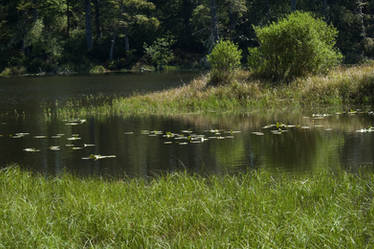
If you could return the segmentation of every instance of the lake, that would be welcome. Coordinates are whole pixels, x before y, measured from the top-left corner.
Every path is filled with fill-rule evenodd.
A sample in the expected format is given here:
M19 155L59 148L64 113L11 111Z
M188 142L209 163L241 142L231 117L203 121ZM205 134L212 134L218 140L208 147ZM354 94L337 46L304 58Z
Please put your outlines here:
M89 76L31 77L0 79L0 163L3 167L12 163L17 163L23 168L47 175L57 175L65 171L81 176L124 177L147 177L175 171L185 171L204 175L217 174L215 175L232 174L258 168L276 169L294 174L317 171L325 168L355 171L363 165L372 170L374 159L374 131L368 128L374 125L374 115L370 112L365 112L297 115L284 113L278 114L256 114L230 115L226 114L190 115L182 115L175 117L145 116L130 117L112 116L99 117L88 116L75 120L61 120L57 118L45 118L43 106L63 105L65 101L84 99L88 96L100 96L107 100L120 96L128 96L136 92L149 92L176 87L188 83L197 73L172 73L122 74Z

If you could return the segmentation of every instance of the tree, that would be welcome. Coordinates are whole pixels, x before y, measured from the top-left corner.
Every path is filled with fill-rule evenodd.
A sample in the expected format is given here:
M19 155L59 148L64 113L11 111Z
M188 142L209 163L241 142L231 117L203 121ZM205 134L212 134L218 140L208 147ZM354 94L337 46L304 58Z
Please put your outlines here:
M85 0L85 24L86 24L85 28L86 34L87 50L89 51L91 50L93 45L92 42L92 28L91 11L91 0Z
M159 22L156 18L152 17L151 13L155 8L154 4L146 0L107 0L108 5L106 9L106 18L105 22L106 26L111 34L111 43L109 55L109 61L113 60L115 44L118 37L124 38L125 46L125 50L127 54L130 49L130 43L129 39L131 35L135 28L142 28L146 31L153 27L153 29L158 28Z
M172 53L171 46L173 45L174 41L174 40L169 37L170 38L159 38L150 45L145 44L144 47L146 55L148 56L151 62L155 67L156 69L161 71L163 70L163 66L169 64L174 57L173 51Z

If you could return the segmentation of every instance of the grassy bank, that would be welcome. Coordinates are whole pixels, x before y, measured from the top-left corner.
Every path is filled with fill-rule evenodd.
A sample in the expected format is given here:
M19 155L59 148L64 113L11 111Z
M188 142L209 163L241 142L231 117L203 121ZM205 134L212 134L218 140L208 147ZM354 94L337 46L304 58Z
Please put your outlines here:
M82 103L71 101L57 108L57 116L64 117L105 114L125 115L148 114L172 115L184 113L195 113L224 112L236 113L261 112L265 109L269 112L288 111L300 112L315 111L344 111L363 106L372 106L374 102L374 64L367 64L358 66L337 68L326 75L313 76L303 79L298 79L288 84L274 84L253 78L249 72L243 71L237 73L232 84L221 86L209 86L209 74L200 76L188 84L178 88L142 95L135 95L128 98L120 97L101 105L82 105ZM45 114L52 115L50 110L46 109Z
M130 179L123 181L105 181L98 179L79 179L65 174L60 178L47 179L41 176L33 176L16 168L10 168L0 171L0 248L371 248L374 243L374 174L361 177L347 173L337 174L327 173L305 176L272 175L261 170L237 176L213 177L205 178L183 174L171 174L148 182L141 179Z

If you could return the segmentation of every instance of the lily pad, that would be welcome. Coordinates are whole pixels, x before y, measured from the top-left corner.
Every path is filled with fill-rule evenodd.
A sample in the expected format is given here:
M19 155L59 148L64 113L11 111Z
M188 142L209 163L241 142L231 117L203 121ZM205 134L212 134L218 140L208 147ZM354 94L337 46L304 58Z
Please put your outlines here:
M190 134L194 131L188 130L182 130L181 132L183 133Z
M264 136L264 133L262 132L252 132L252 134L259 136Z
M74 151L78 150L82 150L84 148L82 147L72 147L72 150L76 150Z
M73 141L80 140L82 139L79 137L71 137L66 139L69 141Z
M272 130L271 133L275 135L281 135L284 134L280 131L276 130Z
M265 126L264 125L263 129L269 129L277 126L275 125L277 124L270 124Z
M132 131L128 131L123 133L126 135L131 135L135 133Z
M28 152L34 153L39 152L40 152L40 150L35 148L26 148L24 149L23 150L23 151Z
M367 133L374 132L374 127L370 127L366 129L355 130L357 131L355 132L362 133Z
M83 147L86 147L84 148L89 147L94 147L97 145L93 144L83 144Z
M92 154L87 157L84 157L81 159L86 160L96 160L94 161L98 160L112 158L116 158L116 156L114 155L110 155L106 156L100 155Z
M60 146L51 146L48 148L52 151L59 151L60 150Z
M34 136L35 139L45 139L48 137L43 135L37 135L39 136Z
M31 133L23 132L18 132L20 133L15 133L16 136L26 136L30 134Z
M199 140L193 140L189 142L192 144L199 144L203 143Z

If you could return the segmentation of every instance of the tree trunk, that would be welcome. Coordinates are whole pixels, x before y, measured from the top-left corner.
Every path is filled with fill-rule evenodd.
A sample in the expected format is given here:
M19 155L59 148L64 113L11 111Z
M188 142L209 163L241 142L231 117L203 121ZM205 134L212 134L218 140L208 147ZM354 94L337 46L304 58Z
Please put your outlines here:
M69 40L70 34L70 0L66 0L66 6L67 4L66 12L67 24L66 33Z
M327 0L323 0L323 13L325 17L325 19L327 22L329 18L328 17L328 7Z
M101 39L102 37L101 25L100 18L100 7L99 0L93 0L93 1L95 8L95 18L96 34L96 39Z
M296 11L296 0L291 0L291 10L292 12Z
M126 33L125 40L125 50L126 54L128 54L130 50L129 38L127 34Z
M91 18L91 1L89 0L85 0L85 8L86 14L85 12L86 22L86 35L87 49L89 52L92 48L92 35Z
M210 11L212 23L211 22L212 28L211 26L212 40L212 44L211 49L213 49L214 45L218 42L219 38L218 29L218 24L216 10L217 6L216 5L216 1L214 0L210 0Z
M363 4L362 0L356 0L356 14L358 17L359 38L360 46L360 54L361 60L364 56L364 40L366 37L366 30L364 22Z
M112 61L113 59L115 45L116 39L116 34L113 34L113 36L111 42L110 50L109 55L109 61Z
M129 37L127 28L125 28L124 32L125 38L124 36L125 42L125 49L126 55L128 54L130 50Z

